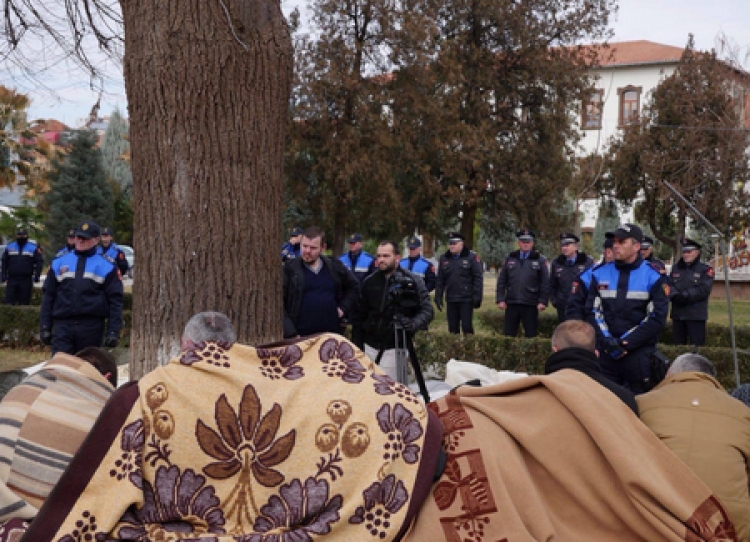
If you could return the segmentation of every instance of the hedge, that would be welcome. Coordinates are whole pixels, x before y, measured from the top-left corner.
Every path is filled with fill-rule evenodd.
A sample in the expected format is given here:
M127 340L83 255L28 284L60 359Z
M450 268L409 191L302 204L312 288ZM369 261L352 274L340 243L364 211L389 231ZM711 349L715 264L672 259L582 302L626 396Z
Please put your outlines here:
M31 306L35 306L40 307L42 303L43 293L41 288L33 288L32 291ZM124 310L128 311L132 311L132 293L128 292L124 292ZM0 284L0 300L5 299L5 286Z
M706 347L731 348L731 336L728 326L707 322ZM479 320L486 328L501 334L504 326L504 313L497 311L478 314ZM556 313L543 313L539 315L538 333L540 337L550 338L557 324ZM735 325L735 345L750 345L750 325L739 326ZM672 325L669 321L662 331L658 343L666 345L673 345ZM518 337L522 336L520 328Z
M530 339L507 337L500 335L485 335L463 336L440 332L425 332L417 334L414 341L416 353L421 365L425 371L432 370L442 377L445 373L445 366L450 359L477 362L497 370L522 371L531 374L543 374L545 361L551 353L551 343L549 338L538 337ZM717 371L717 378L727 390L733 390L736 386L733 357L731 348L715 347L702 347L695 349L691 346L678 346L661 344L657 347L672 360L680 354L697 351L713 362ZM738 358L741 382L750 382L750 355L744 352L738 352Z

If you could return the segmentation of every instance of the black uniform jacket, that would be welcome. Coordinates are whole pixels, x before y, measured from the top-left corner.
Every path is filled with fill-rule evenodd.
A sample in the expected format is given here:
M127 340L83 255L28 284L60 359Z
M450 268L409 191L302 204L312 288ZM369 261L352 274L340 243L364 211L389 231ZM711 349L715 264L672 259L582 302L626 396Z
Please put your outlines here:
M670 275L672 289L671 296L672 307L670 316L674 320L708 320L708 299L711 291L714 278L714 272L711 266L696 259L693 263L688 264L681 258L672 268Z
M296 325L299 314L303 296L305 284L302 258L295 258L285 262L283 270L284 325L284 337L293 337L297 335ZM345 318L351 318L356 308L359 284L353 273L340 261L326 256L319 256L329 271L334 283L336 303L343 312Z
M439 257L436 287L436 301L442 301L444 293L446 302L472 302L477 307L481 302L483 294L483 272L482 265L474 252L465 247L456 259L449 251Z
M568 265L568 261L566 257L561 254L551 262L550 279L551 302L554 307L564 310L570 296L573 282L579 277L581 273L593 266L593 259L582 252L578 252L573 265Z
M513 251L505 258L498 277L496 289L496 303L503 302L510 304L531 305L535 306L541 303L547 306L549 299L549 273L546 258L536 251L532 250L526 260L521 260L520 251Z
M363 348L365 343L375 348L391 349L395 347L394 315L398 314L408 318L412 321L416 329L426 329L433 318L434 313L429 294L423 281L412 273L402 268L398 267L390 277L386 277L385 273L378 271L365 279L361 288L359 304L354 323L352 337L353 341L358 347ZM418 300L408 300L389 294L395 284L397 275L402 280L407 277L415 283ZM399 299L403 300L400 304Z

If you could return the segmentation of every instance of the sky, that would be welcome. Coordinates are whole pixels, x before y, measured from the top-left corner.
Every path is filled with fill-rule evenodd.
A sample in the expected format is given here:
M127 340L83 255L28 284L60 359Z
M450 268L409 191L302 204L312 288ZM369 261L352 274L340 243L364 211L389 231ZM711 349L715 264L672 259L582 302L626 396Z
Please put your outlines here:
M750 0L620 0L618 12L612 17L611 25L615 33L613 41L645 40L684 48L690 33L694 35L697 48L703 50L718 48L717 37L722 32L739 52L739 59L750 71L750 35ZM72 127L80 126L99 96L98 92L91 90L87 75L71 65L61 63L44 76L44 82L48 89L31 88L20 81L8 80L7 72L0 70L0 83L31 95L32 104L29 110L29 119L54 118ZM126 116L127 103L121 70L116 67L112 67L101 98L100 116L106 116L117 108ZM282 7L287 14L295 4L300 5L303 23L305 18L304 10L305 0L283 0Z

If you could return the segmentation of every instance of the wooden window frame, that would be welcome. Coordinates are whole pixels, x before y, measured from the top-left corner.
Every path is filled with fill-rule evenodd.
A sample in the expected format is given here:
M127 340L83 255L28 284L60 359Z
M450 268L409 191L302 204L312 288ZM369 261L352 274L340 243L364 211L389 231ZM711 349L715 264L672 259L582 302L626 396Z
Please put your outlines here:
M630 124L637 121L641 111L641 103L642 87L638 87L630 85L622 88L618 88L617 92L618 94L618 127L623 128ZM635 109L635 117L628 122L624 122L625 94L629 92L636 92Z
M581 126L582 130L601 130L602 126L604 102L603 103L604 93L604 89L596 89L591 92L589 99L584 103L581 112ZM597 94L599 97L599 117L597 125L589 125L589 118L587 112L587 106L592 102L591 98Z

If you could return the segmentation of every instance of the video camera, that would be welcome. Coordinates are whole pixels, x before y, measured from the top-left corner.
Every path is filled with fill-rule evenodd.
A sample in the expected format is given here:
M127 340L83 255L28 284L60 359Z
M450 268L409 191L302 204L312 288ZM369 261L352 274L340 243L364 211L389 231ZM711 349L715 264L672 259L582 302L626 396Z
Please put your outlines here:
M402 313L408 317L419 310L420 304L419 291L416 283L413 278L402 273L396 272L389 279L387 295L389 305L395 309L397 313Z

